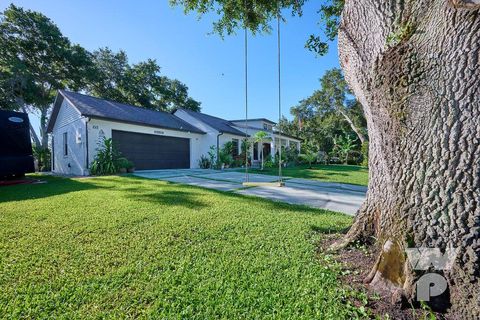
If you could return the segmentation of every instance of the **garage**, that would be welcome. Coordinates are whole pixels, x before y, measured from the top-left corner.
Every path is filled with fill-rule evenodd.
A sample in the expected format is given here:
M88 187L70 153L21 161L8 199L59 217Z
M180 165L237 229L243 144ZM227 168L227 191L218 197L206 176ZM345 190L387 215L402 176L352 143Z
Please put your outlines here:
M122 155L134 163L137 170L173 169L190 168L190 139L186 138L171 137L130 132L116 130L112 130L112 140Z

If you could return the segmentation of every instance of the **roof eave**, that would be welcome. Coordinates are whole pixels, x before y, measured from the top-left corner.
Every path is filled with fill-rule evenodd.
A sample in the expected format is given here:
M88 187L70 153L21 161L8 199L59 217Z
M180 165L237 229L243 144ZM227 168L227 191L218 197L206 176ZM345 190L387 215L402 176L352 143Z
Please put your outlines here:
M189 130L183 130L175 128L165 127L156 125L148 124L142 122L138 122L125 120L121 120L113 118L100 116L96 115L85 114L84 116L87 116L93 119L103 120L107 120L109 121L122 123L131 124L143 126L160 129L176 131L181 132L193 133L198 134L205 134L207 133L199 130L195 131Z

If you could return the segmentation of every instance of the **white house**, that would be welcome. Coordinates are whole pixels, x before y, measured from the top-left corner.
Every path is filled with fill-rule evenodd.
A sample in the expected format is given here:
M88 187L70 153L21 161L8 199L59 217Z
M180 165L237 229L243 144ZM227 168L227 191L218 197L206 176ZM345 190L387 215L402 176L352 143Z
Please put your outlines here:
M248 121L242 120L229 120L235 128L244 132L246 131L249 136L254 136L257 132L262 131L268 134L267 140L263 144L264 157L277 154L280 145L285 148L289 148L294 149L300 152L300 148L301 140L298 138L284 134L282 134L275 130L276 123L264 118L259 118L257 119L249 119ZM258 143L254 143L252 154L253 162L257 161L261 161L261 149L258 145Z
M300 142L298 138L282 135L281 140L274 128L275 123L266 119L251 119L245 127L245 120L230 121L190 110L179 109L172 113L155 111L102 99L78 93L61 90L57 95L48 127L52 143L52 171L59 174L88 175L90 166L104 137L112 139L122 155L133 162L137 170L146 170L188 168L198 168L201 156L207 154L211 147L220 148L228 141L232 141L236 147L233 155L241 153L241 143L246 136L251 136L258 131L266 131L272 139L263 146L266 155L276 152L280 144L300 149ZM252 151L252 161L259 161L260 149L257 144Z

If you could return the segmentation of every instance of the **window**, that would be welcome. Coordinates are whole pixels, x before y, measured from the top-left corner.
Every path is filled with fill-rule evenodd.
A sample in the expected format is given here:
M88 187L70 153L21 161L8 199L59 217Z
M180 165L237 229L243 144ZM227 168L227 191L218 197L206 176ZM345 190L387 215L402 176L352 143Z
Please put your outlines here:
M235 157L239 155L239 140L237 139L232 139L232 156Z
M268 126L265 122L263 125L263 128L264 130L268 130Z
M66 132L64 133L63 134L63 152L64 156L68 156L68 139L67 132Z

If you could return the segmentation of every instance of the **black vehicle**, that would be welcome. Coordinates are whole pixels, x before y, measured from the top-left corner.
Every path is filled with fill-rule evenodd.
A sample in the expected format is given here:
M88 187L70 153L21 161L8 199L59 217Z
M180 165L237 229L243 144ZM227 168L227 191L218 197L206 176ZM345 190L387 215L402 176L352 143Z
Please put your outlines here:
M34 172L34 161L30 135L29 120L27 114L18 112L0 110L0 179L12 177L22 177L27 173Z

